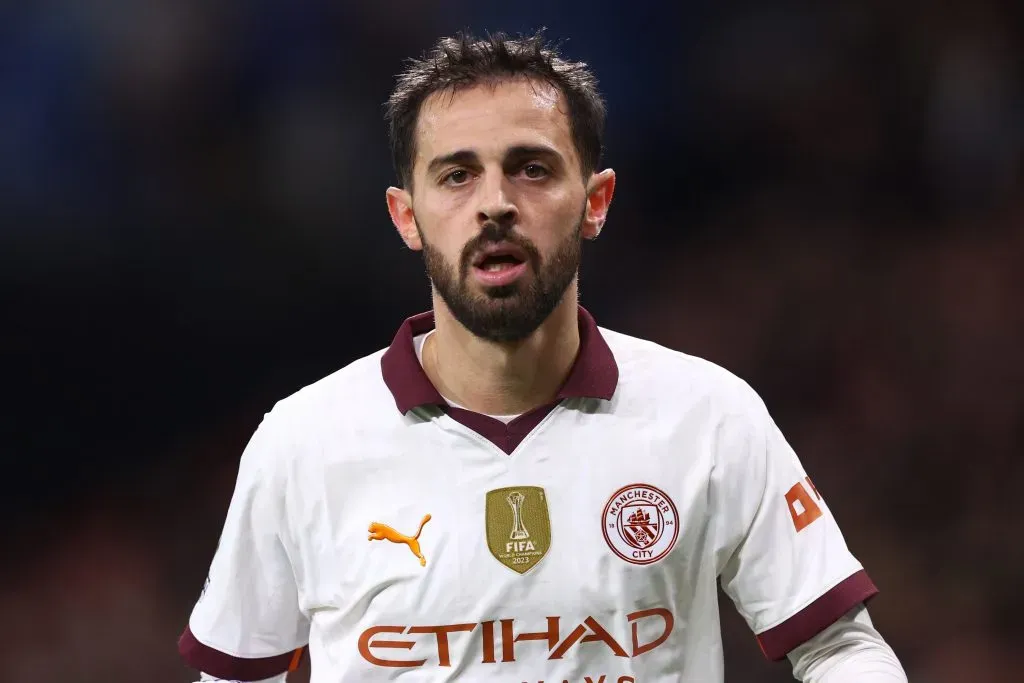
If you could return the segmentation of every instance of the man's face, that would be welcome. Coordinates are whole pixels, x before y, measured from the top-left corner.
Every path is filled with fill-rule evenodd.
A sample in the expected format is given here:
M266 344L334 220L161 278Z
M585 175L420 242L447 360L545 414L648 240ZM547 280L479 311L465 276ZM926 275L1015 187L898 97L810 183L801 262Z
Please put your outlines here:
M552 87L520 78L495 85L485 84L458 92L437 94L425 101L419 117L412 200L412 210L429 277L435 289L457 320L475 335L494 341L520 341L534 332L562 300L576 276L579 266L587 192L571 134L563 97Z

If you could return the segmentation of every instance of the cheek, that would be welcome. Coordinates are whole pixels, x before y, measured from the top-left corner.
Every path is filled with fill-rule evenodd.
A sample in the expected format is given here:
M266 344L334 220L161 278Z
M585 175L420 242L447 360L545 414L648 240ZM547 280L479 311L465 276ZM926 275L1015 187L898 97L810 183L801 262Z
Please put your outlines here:
M447 258L457 258L466 242L472 237L471 228L467 229L468 222L456 212L447 207L448 202L435 200L420 203L415 206L417 224L424 239L434 250L442 254Z
M539 247L546 248L557 246L568 235L574 231L582 215L584 200L582 193L563 192L547 197L545 202L531 202L526 212L521 212L524 224L536 227L530 231L534 234Z

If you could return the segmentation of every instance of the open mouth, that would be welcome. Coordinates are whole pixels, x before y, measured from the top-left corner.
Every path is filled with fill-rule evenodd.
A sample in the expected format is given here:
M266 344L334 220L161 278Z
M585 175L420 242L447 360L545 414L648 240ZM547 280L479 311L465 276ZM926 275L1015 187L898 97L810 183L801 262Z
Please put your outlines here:
M510 245L498 245L487 249L473 260L473 267L486 272L498 272L514 268L525 263L527 259L525 253L517 247Z
M480 260L474 265L479 269L488 272L496 272L512 268L524 262L522 260L510 254L505 255L487 256Z
M472 261L474 277L482 285L490 288L511 286L527 273L529 258L527 252L515 245L508 243L491 244L484 248Z

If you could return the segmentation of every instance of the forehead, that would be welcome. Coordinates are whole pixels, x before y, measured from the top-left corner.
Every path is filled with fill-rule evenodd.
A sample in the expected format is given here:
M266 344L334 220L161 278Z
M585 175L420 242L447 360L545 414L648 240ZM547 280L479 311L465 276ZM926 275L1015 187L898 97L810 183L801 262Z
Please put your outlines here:
M577 157L572 139L566 100L558 89L546 83L520 78L476 85L466 89L434 93L423 103L417 124L416 167L436 156L463 150L473 150L483 157L498 155L511 145L544 145L554 148L571 164L576 164Z

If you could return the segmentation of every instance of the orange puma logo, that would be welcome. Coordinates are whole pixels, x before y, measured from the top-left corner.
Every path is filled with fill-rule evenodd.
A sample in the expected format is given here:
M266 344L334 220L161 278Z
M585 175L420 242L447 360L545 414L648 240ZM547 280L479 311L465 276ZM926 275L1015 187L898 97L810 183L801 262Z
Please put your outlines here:
M431 514L426 514L423 518L415 535L411 537L404 535L387 525L373 521L369 526L368 530L370 534L367 540L387 540L394 543L404 544L408 546L412 552L419 560L421 566L426 566L426 560L421 551L418 539L424 526L431 518Z

